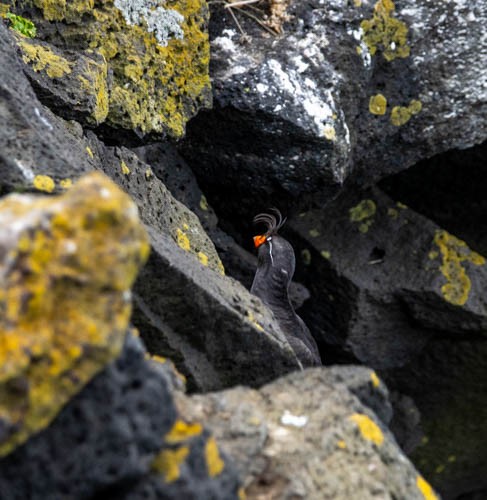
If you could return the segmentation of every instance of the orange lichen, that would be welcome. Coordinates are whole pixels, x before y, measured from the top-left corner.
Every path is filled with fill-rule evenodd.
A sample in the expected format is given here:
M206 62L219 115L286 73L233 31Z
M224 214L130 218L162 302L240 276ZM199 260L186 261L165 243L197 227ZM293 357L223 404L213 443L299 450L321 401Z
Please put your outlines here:
M130 198L101 173L92 173L82 179L64 194L56 197L22 196L9 196L0 201L0 253L6 256L0 264L0 421L7 430L0 444L0 456L4 456L34 433L48 425L66 402L112 359L119 354L127 330L131 309L128 292L142 263L147 259L149 250L148 238L139 220L136 208Z

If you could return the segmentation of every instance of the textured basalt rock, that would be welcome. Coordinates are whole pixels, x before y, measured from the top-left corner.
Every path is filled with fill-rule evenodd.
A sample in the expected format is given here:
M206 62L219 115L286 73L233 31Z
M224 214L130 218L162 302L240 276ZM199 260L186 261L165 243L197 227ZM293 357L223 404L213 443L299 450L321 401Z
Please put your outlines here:
M313 0L305 2L291 1L287 10L290 19L283 27L284 34L276 37L268 34L253 20L233 9L250 41L239 43L240 34L228 10L215 4L211 26L212 60L215 106L211 112L202 112L190 125L186 141L181 150L197 174L201 186L219 215L231 214L230 221L251 220L252 214L272 205L288 212L313 202L326 202L339 191L346 180L370 184L385 176L405 169L417 161L454 147L463 148L486 140L485 75L481 44L483 27L487 21L487 9L484 3L455 2L447 5L421 0L363 2L359 1Z
M92 125L97 125L105 121L108 113L108 91L109 83L107 62L100 53L89 50L79 54L73 51L64 51L46 43L26 39L18 34L17 41L25 66L24 70L35 88L36 88L43 103L60 116L66 119L75 119L85 124Z
M300 367L295 355L271 314L257 298L253 296L237 282L203 266L176 245L165 235L149 231L153 249L147 265L142 271L134 287L134 324L139 328L150 351L171 358L182 373L188 377L188 387L192 390L216 390L243 382L252 386L260 385Z
M45 72L35 82L46 94L46 104L53 96L69 96L68 102L76 92L84 90L87 97L95 98L96 112L91 114L91 122L97 124L104 122L113 127L127 129L142 135L152 133L180 137L184 134L185 124L199 109L211 105L210 81L208 72L209 46L207 30L208 8L203 0L183 0L175 2L167 9L154 3L152 10L139 1L77 2L56 2L40 0L12 2L12 9L33 21L37 28L37 37L47 43L41 45L36 41L20 41L21 47L31 53L35 45L43 48L32 57L25 55L30 70ZM65 61L66 70L60 75L50 73L48 60L52 55ZM64 55L56 54L69 49L81 68L73 69ZM62 78L68 73L73 73L71 78ZM99 64L86 61L87 57ZM114 77L106 79L107 72ZM54 82L48 78L57 78Z
M145 498L164 499L168 498L237 499L239 480L232 462L221 453L213 435L199 423L186 424L174 406L171 380L174 376L167 363L154 362L147 358L147 354L140 341L129 332L121 355L111 363L62 409L51 425L0 461L0 492L2 500L81 498L140 499Z
M291 220L289 224L300 238L296 240L299 253L307 258L302 277L313 297L304 307L302 315L316 337L329 344L337 344L347 348L355 358L377 368L391 368L403 365L422 349L430 337L439 331L448 332L459 340L470 334L481 336L487 325L485 302L481 292L487 281L487 270L484 257L470 250L465 243L400 203L395 202L378 189L361 192L354 190L345 192L324 210L307 212Z
M2 191L24 190L56 192L63 190L84 171L96 169L104 171L133 197L138 206L142 219L150 233L153 250L149 265L143 272L136 285L137 308L134 319L150 349L160 355L173 357L178 366L189 378L190 387L213 389L225 387L243 378L251 384L264 383L299 366L295 357L269 313L238 284L222 276L223 267L213 245L193 213L174 199L149 166L126 148L105 146L91 131L84 134L82 128L75 122L68 123L58 118L36 100L20 68L17 75L10 71L3 83L8 99L1 104L7 105L13 119L0 128L0 138L7 154L0 165ZM21 64L15 60L15 46L8 31L5 35L5 52L0 55L17 70ZM54 125L39 128L37 115L49 117ZM267 350L274 364L264 361ZM27 89L23 99L16 89ZM13 136L24 138L20 143L11 140ZM166 169L172 168L168 160Z
M336 367L332 369L318 368L288 375L258 390L238 387L221 392L187 398L180 394L176 400L180 411L197 419L204 418L217 437L223 448L234 460L244 481L247 498L300 498L349 499L396 498L430 500L438 498L433 490L402 453L387 428L365 404L373 400L373 391L383 391L379 398L383 400L382 412L388 413L387 393L375 373L360 367ZM359 387L370 394L361 401L349 391L347 381L352 375L354 393Z
M26 190L50 192L60 192L83 174L94 168L94 162L82 139L83 132L81 126L75 122L65 122L40 103L23 71L23 65L13 32L0 23L0 96L0 190L2 194L16 190Z
M142 344L129 333L124 349L119 358L112 362L63 408L51 425L12 453L0 460L0 492L3 500L28 499L91 498L98 492L124 484L126 489L149 471L150 465L161 446L161 437L171 430L177 415L164 373L146 361Z
M419 445L410 456L418 468L440 492L443 498L449 500L461 498L465 495L487 490L487 483L484 472L487 466L487 453L485 447L487 440L487 432L485 424L487 416L487 370L485 359L487 352L487 339L470 336L460 340L452 336L447 337L434 337L417 357L411 363L400 369L380 372L390 388L397 390L413 399L420 412L423 435Z
M174 242L184 250L191 254L203 265L224 275L223 265L211 240L204 230L197 216L183 204L174 198L166 187L154 172L149 164L143 162L131 151L123 147L106 147L92 132L88 132L87 137L90 149L97 162L97 168L101 169L129 194L138 206L142 221L155 232L170 235ZM164 166L168 169L173 168L175 164L168 161Z
M103 174L94 172L81 179L61 196L10 195L0 200L0 395L0 497L5 500L79 498L144 498L147 492L154 492L153 498L237 498L239 479L231 463L221 454L214 437L198 423L188 425L174 408L173 395L177 376L161 358L151 359L128 327L131 308L131 286L149 251L149 241L134 204L129 197Z
M94 173L80 181L66 194L56 198L11 195L0 201L0 250L3 260L0 266L0 332L1 338L0 359L1 425L0 456L5 455L35 432L47 426L62 406L111 360L119 354L131 312L130 289L139 268L147 258L149 250L148 237L138 218L136 207L128 197L102 174Z

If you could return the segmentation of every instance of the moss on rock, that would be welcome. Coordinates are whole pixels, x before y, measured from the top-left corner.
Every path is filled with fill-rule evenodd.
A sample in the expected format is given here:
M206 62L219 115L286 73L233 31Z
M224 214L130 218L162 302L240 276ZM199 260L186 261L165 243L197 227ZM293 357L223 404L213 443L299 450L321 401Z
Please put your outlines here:
M148 238L139 220L136 208L131 199L102 174L93 172L82 179L65 194L57 197L19 196L14 194L0 201L0 253L3 257L0 263L0 424L5 430L0 439L0 456L6 455L30 436L48 425L66 402L111 360L119 354L123 343L131 311L130 288L142 263L146 260L149 251Z

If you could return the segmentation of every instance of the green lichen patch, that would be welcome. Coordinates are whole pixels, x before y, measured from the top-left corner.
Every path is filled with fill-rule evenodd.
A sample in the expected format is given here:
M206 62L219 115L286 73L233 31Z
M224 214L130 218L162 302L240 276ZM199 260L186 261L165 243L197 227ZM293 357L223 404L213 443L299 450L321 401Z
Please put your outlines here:
M392 109L390 119L392 124L396 126L401 126L408 122L411 117L416 114L420 112L422 108L422 103L418 100L411 100L410 104L406 107L400 106L396 106Z
M44 197L29 195L5 197L0 203L0 255L4 256L0 264L0 426L5 430L0 437L0 456L6 455L31 435L47 426L71 397L120 352L127 330L131 309L129 290L141 265L147 258L149 249L148 238L139 220L136 208L131 199L101 173L93 173L82 179L64 194L56 197Z
M386 113L387 103L387 99L381 94L376 94L378 95L371 96L369 102L369 109L370 113L377 115L383 115Z
M371 55L375 55L378 49L382 52L383 56L387 61L391 61L396 58L404 58L410 56L410 48L407 42L408 27L405 23L393 17L395 6L393 0L380 0L375 4L373 18L361 21L361 27L363 31L363 39L368 48Z
M355 206L349 209L349 217L351 222L355 222L359 223L359 232L366 233L374 221L374 216L376 212L376 203L372 200L366 199L363 200Z
M452 304L461 306L465 304L468 298L471 287L471 281L466 272L466 270L462 264L466 261L478 266L485 264L485 258L479 254L470 250L465 242L443 230L437 230L434 237L434 243L438 247L442 257L442 262L439 269L447 281L441 288L442 295L446 301Z
M27 19L9 12L4 15L10 22L10 27L22 35L33 39L36 35L37 30L33 22Z

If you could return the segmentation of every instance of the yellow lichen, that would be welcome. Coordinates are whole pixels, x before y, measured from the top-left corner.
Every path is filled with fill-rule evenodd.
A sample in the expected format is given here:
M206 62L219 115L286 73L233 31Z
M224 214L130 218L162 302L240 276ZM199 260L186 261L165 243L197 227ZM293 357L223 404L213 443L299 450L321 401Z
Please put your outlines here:
M323 134L326 139L330 141L336 141L337 137L335 128L331 125L327 124L329 125L325 125L323 129Z
M71 179L69 178L65 178L67 179L61 179L59 182L61 188L65 190L66 190L72 187L73 183Z
M338 441L337 442L337 447L341 449L346 449L347 445L346 447L346 442L344 440L340 440Z
M375 371L372 371L370 374L371 381L373 386L374 387L376 388L380 386L380 380Z
M87 146L86 149L86 151L91 158L94 158L94 155L90 147Z
M110 109L108 119L114 124L139 130L144 133L151 132L166 132L177 139L183 135L186 121L195 114L199 106L210 103L210 81L208 72L209 56L209 42L206 28L207 16L207 5L201 0L180 0L171 4L171 8L183 15L184 19L181 25L184 33L183 39L172 39L165 48L159 44L153 33L148 33L143 26L127 25L120 11L112 6L106 5L93 9L94 27L88 34L90 48L101 50L113 70L114 80L110 95Z
M214 477L220 474L223 470L225 465L222 459L221 459L216 441L214 437L209 437L206 443L205 448L205 456L207 465L208 473L210 477Z
M243 487L240 487L238 491L238 499L241 500L246 500L247 496Z
M442 262L440 270L447 281L441 288L442 295L446 301L455 305L464 305L468 299L471 286L471 282L462 263L467 262L479 266L485 264L485 258L479 254L470 250L465 242L443 230L436 230L434 238L434 242L438 247L442 256Z
M94 96L95 102L91 116L91 121L96 125L104 122L108 114L109 108L109 101L107 81L108 70L108 66L104 57L102 63L87 59L87 61L82 69L83 73L77 76L81 86L88 95Z
M177 243L180 247L186 251L189 251L191 248L190 241L186 233L180 229L178 227L176 233L177 239Z
M367 46L371 55L375 55L378 49L380 49L385 59L390 61L396 58L404 58L410 55L410 48L407 42L408 27L405 23L393 17L395 6L392 0L380 0L375 4L373 18L361 21L361 27L363 31L363 39Z
M180 476L180 468L183 463L189 454L189 448L185 445L174 450L168 449L163 450L159 453L151 464L151 468L153 471L163 475L165 482L170 483L176 481Z
M49 176L45 175L36 175L33 180L33 184L34 188L40 191L51 193L54 191L55 187L55 183L53 179Z
M9 254L8 264L0 262L0 405L0 418L3 427L13 430L8 438L0 443L0 456L4 456L34 433L47 426L71 397L120 352L128 327L131 309L127 294L142 263L147 259L149 250L148 236L138 218L137 210L131 199L100 172L86 175L65 194L55 197L24 196L6 197L0 201L0 212L3 216L0 231L0 247ZM14 388L20 383L27 389L20 392Z
M131 172L129 168L126 163L122 160L120 166L121 170L123 175L128 176Z
M182 420L178 419L174 424L172 428L169 433L165 437L165 441L169 444L178 444L182 443L188 439L201 434L203 430L201 424L197 423L191 424L187 423Z
M301 259L303 263L305 266L309 266L311 263L311 259L312 259L310 250L308 249L303 249L301 252Z
M146 25L127 24L121 10L115 6L113 1L73 0L34 0L35 5L42 11L44 18L50 21L63 21L68 25L69 39L76 39L84 46L103 54L114 78L109 94L109 107L107 121L118 127L134 129L142 133L165 133L178 139L184 134L185 124L201 107L211 107L211 87L208 68L210 55L207 26L209 15L208 5L205 0L175 0L170 3L170 9L177 11L184 17L180 25L184 35L182 39L169 39L167 46L161 46L153 32L148 32ZM98 95L100 103L104 103L105 92L100 85L94 84L100 91ZM95 121L101 119L103 107L97 105Z
M311 237L315 238L319 236L320 236L320 233L317 229L313 228L314 229L310 229L309 232L308 232Z
M208 208L208 203L206 197L202 194L201 196L199 205L202 210L207 211L209 207Z
M381 445L384 439L383 434L381 430L374 421L370 419L367 415L357 413L349 417L350 420L356 423L360 431L363 438L370 441L379 446Z
M207 255L203 252L199 251L197 255L199 260L204 266L208 266L209 259Z
M151 359L157 363L164 364L167 362L167 358L157 355L156 354L152 355L149 353L147 353L150 358Z
M61 21L65 17L66 13L66 0L34 0L35 7L42 9L45 19L49 21Z
M152 169L149 166L145 171L145 176L146 180L149 180L153 175Z
M369 102L369 110L371 114L378 115L383 115L386 113L387 103L387 99L381 94L376 94L378 95L371 96Z
M225 269L221 260L218 260L217 264L217 268L218 272L222 275L225 275Z
M322 250L320 253L322 257L329 260L331 256L331 252L330 251Z
M249 320L257 329L258 330L263 332L264 330L264 329L260 323L257 320L254 315L252 311L247 311L247 315Z
M363 200L355 206L349 209L349 213L350 221L360 223L358 227L360 232L365 233L367 232L369 228L373 223L374 219L373 218L376 212L376 205L374 201L369 199Z
M393 218L391 219L396 219L398 217L399 213L397 210L397 209L391 207L390 209L389 207L387 212L389 217Z
M72 72L71 62L54 53L49 49L41 45L37 45L33 42L23 39L18 41L18 44L22 52L22 59L26 64L30 64L33 70L37 72L44 71L51 78L60 78Z
M420 112L422 108L421 102L417 100L412 100L408 107L396 106L392 109L390 119L392 124L396 126L400 126L408 122L411 117L416 114Z
M419 490L422 494L425 500L438 500L438 497L431 486L422 476L418 475L416 479L416 484Z

